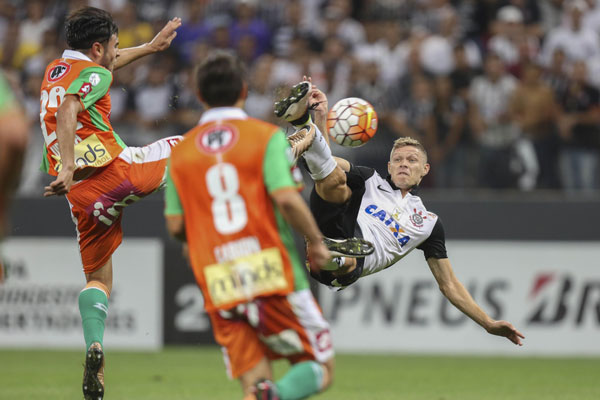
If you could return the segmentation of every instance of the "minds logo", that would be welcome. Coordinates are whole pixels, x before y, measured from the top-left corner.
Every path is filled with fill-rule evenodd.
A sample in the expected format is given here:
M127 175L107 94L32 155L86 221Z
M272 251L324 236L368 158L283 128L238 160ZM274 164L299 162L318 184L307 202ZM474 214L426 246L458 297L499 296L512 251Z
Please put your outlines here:
M237 128L231 125L223 124L214 125L207 128L198 135L196 139L196 146L202 151L211 154L226 152L228 150L237 142L239 135Z
M375 218L379 219L383 224L387 226L397 240L401 247L405 245L409 242L410 238L408 235L400 235L405 232L399 225L392 215L388 214L385 210L382 209L378 210L378 205L371 204L366 207L364 211L368 214Z

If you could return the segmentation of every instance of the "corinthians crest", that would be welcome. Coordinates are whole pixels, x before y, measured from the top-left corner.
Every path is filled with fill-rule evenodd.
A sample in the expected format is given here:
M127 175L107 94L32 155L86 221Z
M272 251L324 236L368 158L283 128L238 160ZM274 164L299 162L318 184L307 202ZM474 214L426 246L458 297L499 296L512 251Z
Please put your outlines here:
M414 208L413 211L414 212L409 218L409 219L414 226L419 228L423 226L423 223L426 218L427 220L427 216L422 216L422 211L418 211L418 213L416 208Z

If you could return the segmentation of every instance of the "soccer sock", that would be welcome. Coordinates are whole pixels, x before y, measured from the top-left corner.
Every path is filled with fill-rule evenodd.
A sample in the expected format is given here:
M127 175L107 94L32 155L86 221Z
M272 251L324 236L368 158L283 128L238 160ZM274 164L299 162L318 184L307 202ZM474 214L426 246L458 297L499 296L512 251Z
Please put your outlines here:
M325 138L316 125L313 124L316 132L316 136L311 146L304 152L303 156L307 164L312 179L316 181L324 179L333 172L337 165L337 163L333 158L331 150Z
M105 290L103 290L98 287L89 285L80 292L79 299L79 309L81 314L84 337L86 344L86 349L88 349L92 343L97 342L103 347L103 337L105 326L105 321L108 311L108 297Z
M307 361L298 363L292 366L288 372L275 384L277 388L279 396L281 400L291 400L302 399L320 391L324 376L323 366L314 361Z

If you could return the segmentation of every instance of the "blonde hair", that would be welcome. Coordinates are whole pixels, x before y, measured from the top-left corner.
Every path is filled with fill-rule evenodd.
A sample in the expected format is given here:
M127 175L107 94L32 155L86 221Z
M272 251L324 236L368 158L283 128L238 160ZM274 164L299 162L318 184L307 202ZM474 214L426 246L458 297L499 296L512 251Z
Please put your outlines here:
M423 145L417 140L413 138L409 137L402 137L395 140L390 155L390 161L393 154L396 149L407 146L412 146L418 149L424 154L425 158L425 162L427 162L427 153Z

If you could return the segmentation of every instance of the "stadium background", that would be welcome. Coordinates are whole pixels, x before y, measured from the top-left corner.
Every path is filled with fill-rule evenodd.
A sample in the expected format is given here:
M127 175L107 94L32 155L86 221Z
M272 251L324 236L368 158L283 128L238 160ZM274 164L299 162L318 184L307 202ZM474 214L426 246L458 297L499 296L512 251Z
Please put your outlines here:
M577 393L543 382L544 398L599 398L600 388L585 374L598 369L600 321L600 232L597 228L600 218L600 3L593 0L488 0L484 1L408 0L344 0L102 1L0 1L1 64L31 119L31 140L21 185L11 211L12 227L2 249L11 275L0 291L0 348L0 359L29 360L30 348L82 348L73 293L81 288L74 231L64 199L41 199L41 191L48 179L38 171L43 143L39 130L39 89L45 65L64 50L63 22L68 11L88 3L111 11L119 24L121 48L147 42L169 17L180 16L185 20L171 49L116 71L111 91L113 127L129 145L142 145L161 137L184 132L196 123L202 110L193 93L193 66L213 48L232 48L246 61L251 84L247 106L249 115L275 122L271 109L274 99L307 73L328 94L330 104L349 95L365 98L375 106L381 121L376 137L358 151L335 147L333 153L384 172L391 142L397 136L412 135L424 141L433 167L420 193L427 207L443 217L455 271L491 315L510 320L528 336L521 350L486 335L475 324L461 319L442 303L419 253L397 266L360 282L356 291L334 294L315 287L334 329L334 343L340 352L417 354L416 358L397 359L404 371L427 359L421 354L518 355L524 365L533 356L577 356L585 359L558 361L586 391ZM210 328L202 311L202 299L183 260L179 245L168 238L164 228L161 197L158 193L125 210L125 239L115 264L115 291L106 338L106 346L122 350L158 350L165 344L212 344ZM406 398L537 398L527 392L521 397L509 391L498 397L460 390ZM36 397L11 394L9 381L1 381L0 399ZM141 283L155 288L155 294L145 299L137 290ZM202 356L188 363L192 368L204 363ZM394 395L366 396L357 398L399 398ZM379 386L390 389L395 384L384 381ZM437 369L445 361L432 360ZM218 360L211 367L222 372ZM555 383L568 376L557 374Z

